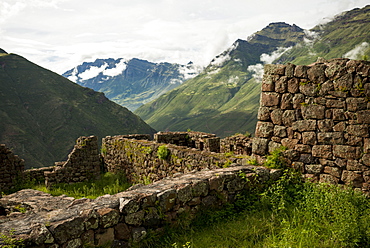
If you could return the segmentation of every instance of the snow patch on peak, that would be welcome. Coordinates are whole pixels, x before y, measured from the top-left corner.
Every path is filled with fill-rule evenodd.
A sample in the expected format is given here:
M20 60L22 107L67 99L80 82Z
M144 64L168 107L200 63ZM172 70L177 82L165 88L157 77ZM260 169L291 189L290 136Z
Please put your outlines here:
M106 69L103 71L103 75L110 76L110 77L114 77L123 73L123 71L125 71L127 67L127 63L128 61L124 59L120 59L120 60L116 65L115 63L115 67Z
M109 66L107 65L109 64L105 63L100 67L94 66L88 67L90 68L86 70L78 75L79 78L83 80L87 80L93 78L97 76L102 72Z
M78 69L79 68L75 67L72 72L71 74L72 75L68 77L69 80L76 83L78 80L79 79L77 75L78 73Z

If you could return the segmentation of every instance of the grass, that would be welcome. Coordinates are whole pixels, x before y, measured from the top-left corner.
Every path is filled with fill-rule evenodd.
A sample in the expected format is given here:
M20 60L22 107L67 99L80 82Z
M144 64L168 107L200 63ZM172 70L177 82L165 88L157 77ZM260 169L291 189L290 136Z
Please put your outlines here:
M112 195L121 192L125 190L131 186L127 181L126 177L121 174L115 174L107 172L108 173L103 174L99 180L87 182L83 182L71 184L64 183L62 184L58 184L49 189L44 186L40 185L35 185L31 187L31 188L45 192L50 194L54 196L65 195L76 198L87 198L94 199L102 195L108 194Z
M150 237L142 243L140 247L189 247L193 248L218 247L222 248L233 247L255 247L259 248L272 247L280 248L289 247L326 247L330 248L343 247L370 247L370 202L364 195L352 189L332 185L303 182L299 174L290 170L285 170L285 174L279 181L260 191L248 192L239 196L235 204L227 206L219 211L209 210L201 213L195 221L190 224L183 223L176 229L168 229L162 238Z

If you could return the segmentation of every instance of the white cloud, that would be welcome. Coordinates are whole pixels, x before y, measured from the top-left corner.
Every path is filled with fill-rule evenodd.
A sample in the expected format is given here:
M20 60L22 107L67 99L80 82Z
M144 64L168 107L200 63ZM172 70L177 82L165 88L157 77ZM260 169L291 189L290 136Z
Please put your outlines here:
M104 70L103 72L103 76L104 75L112 77L116 76L122 73L127 67L127 61L123 59L121 59L115 66L114 68Z
M263 64L259 64L261 63L253 65L248 66L247 70L253 72L254 72L253 77L259 82L261 81L264 73L264 68Z
M130 58L135 57L155 62L167 61L182 64L192 61L196 64L206 66L216 55L221 53L237 39L245 39L271 22L283 21L296 24L305 29L311 28L318 23L325 17L331 17L343 11L356 7L362 7L368 4L368 0L315 0L309 1L283 0L276 4L272 4L270 0L251 1L229 0L190 0L186 1L174 0L142 0L138 1L118 0L93 1L88 0L0 0L0 40L1 48L9 52L17 53L38 64L54 71L61 73L87 60L94 60L98 58ZM13 41L7 38L13 37Z
M356 47L345 54L344 53L343 57L351 59L362 59L361 57L363 56L366 50L370 48L370 44L368 42L364 42L362 43L357 45Z
M265 53L261 55L260 60L266 64L270 64L275 60L281 56L282 54L291 49L293 48L291 47L280 47L278 48L270 54L265 54Z
M272 62L278 58L284 53L289 50L293 48L291 47L280 47L278 48L270 54L265 54L265 53L260 56L260 60L264 63L260 63L253 65L248 66L247 70L253 72L253 77L259 82L261 81L263 76L264 70L264 64L271 64Z
M83 80L87 80L93 78L97 76L105 70L108 66L107 62L106 64L105 62L101 67L91 66L90 68L79 74L78 73L78 77L82 79Z

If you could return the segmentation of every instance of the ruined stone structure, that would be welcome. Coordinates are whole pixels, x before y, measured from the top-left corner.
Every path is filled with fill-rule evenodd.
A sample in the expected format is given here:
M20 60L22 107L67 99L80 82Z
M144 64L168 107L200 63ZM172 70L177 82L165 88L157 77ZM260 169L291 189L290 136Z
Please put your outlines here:
M115 173L123 171L131 183L146 183L156 181L166 177L175 175L177 173L187 173L193 171L198 171L204 169L214 169L222 167L226 167L233 163L245 165L250 157L242 156L226 155L222 153L216 153L189 147L185 146L178 146L170 144L160 143L155 141L141 140L134 140L130 139L125 136L110 136L103 138L102 151L102 155L107 171ZM175 141L174 136L178 138L176 142L180 142L189 140L184 133L176 133L173 135L168 133L165 135L158 134L155 138L159 141ZM168 150L168 154L166 158L159 156L159 150L161 146ZM184 138L181 140L181 134Z
M0 147L0 163L1 167L0 180L0 195L2 191L6 191L12 188L15 184L15 180L20 177L24 169L24 160L19 158L18 156L13 153L10 149L3 144L1 144Z
M24 238L27 247L81 247L86 244L101 245L111 241L116 247L121 247L130 240L140 241L149 230L159 231L163 225L174 223L183 212L192 216L200 209L220 206L235 199L235 195L244 190L278 178L282 172L247 165L250 153L259 161L263 160L265 155L283 145L288 149L283 153L289 163L310 179L321 182L347 184L368 193L370 188L370 63L345 59L335 59L328 61L322 60L310 66L280 65L266 65L255 137L252 141L247 137L239 135L220 140L213 135L193 132L158 133L152 142L149 135L124 135L104 138L101 153L107 170L113 172L124 172L131 182L154 183L145 186L137 185L125 192L100 197L95 200L70 198L65 196L53 197L38 191L24 190L0 199L0 233L6 233L14 227L14 236ZM99 155L96 137L80 137L67 162L58 163L56 167L49 167L23 172L24 177L46 179L49 185L58 182L75 182L98 176L100 170ZM0 176L0 187L9 187L13 185L12 176L19 175L23 162L2 145L0 151L1 164L8 173ZM20 213L15 206L23 206L27 213ZM247 180L243 180L239 173L245 173Z
M320 182L339 183L348 184L367 192L370 188L370 83L370 63L345 59L335 59L328 61L322 61L309 66L281 65L266 65L262 86L261 101L253 146L253 153L257 155L265 155L282 145L289 149L284 153L292 163L294 167L300 170L308 177Z
M129 241L140 241L150 231L160 232L164 225L173 224L181 216L185 214L190 218L194 218L198 211L205 208L219 207L228 202L233 202L236 195L242 191L258 185L262 185L267 181L277 179L282 173L277 170L269 170L263 167L245 166L236 166L227 168L184 174L177 177L164 179L149 185L138 187L113 195L105 195L94 200L86 199L76 199L64 196L53 197L45 193L33 190L23 190L0 199L0 206L8 206L2 208L5 215L0 217L0 233L10 235L11 229L14 237L22 238L26 247L83 247L87 245L101 246L110 243L110 247L127 247ZM14 210L16 205L26 209L25 214ZM243 172L244 178L239 176Z
M34 181L44 183L49 187L56 183L66 183L81 182L96 178L100 176L101 166L97 137L93 136L87 137L81 136L83 137L78 138L73 150L68 156L68 160L64 162L56 162L54 166L35 169L24 170L24 161L14 154L4 145L0 145L0 167L1 171L0 176L0 193L8 190L15 186L15 180L23 181Z
M220 138L213 134L208 134L208 133L189 131L191 132L159 132L156 134L154 134L154 139L157 143L161 143L172 144L179 146L185 146L191 148L195 148L201 151L220 152Z
M252 146L253 140L252 138L242 134L238 134L233 136L227 137L221 140L220 145L220 152L223 153L232 153L236 155L252 155Z

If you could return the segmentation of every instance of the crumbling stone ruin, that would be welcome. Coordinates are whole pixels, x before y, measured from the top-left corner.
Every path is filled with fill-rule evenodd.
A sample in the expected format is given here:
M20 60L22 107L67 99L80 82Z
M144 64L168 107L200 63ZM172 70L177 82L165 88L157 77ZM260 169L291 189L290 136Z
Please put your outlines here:
M166 224L172 224L184 213L193 215L202 208L220 207L227 202L232 202L236 195L243 190L263 185L269 180L275 180L281 175L281 171L247 165L250 157L262 162L268 153L283 146L287 148L283 154L291 166L301 171L306 178L315 181L338 184L346 184L368 193L370 189L370 62L344 59L334 59L329 61L321 60L309 66L283 65L266 65L264 78L262 83L261 104L258 115L258 121L254 139L239 134L222 140L211 134L192 132L157 133L152 141L150 135L124 135L105 138L99 155L96 137L80 137L67 162L59 163L55 166L23 171L24 162L15 156L4 145L0 147L0 168L7 172L0 176L0 186L5 189L13 186L15 177L46 179L48 185L59 182L75 182L97 177L101 165L110 172L124 172L132 183L152 183L148 185L137 184L125 192L100 197L95 200L73 198L64 196L56 197L34 190L23 190L0 199L0 232L23 239L27 247L81 247L85 245L102 245L109 242L115 247L125 247L131 241L140 241L149 230L158 231ZM242 180L241 173L249 180ZM26 211L16 211L20 207ZM105 164L99 163L102 158ZM13 228L13 233L8 232Z
M262 156L281 146L289 148L285 154L294 167L300 170L307 178L311 178L316 181L331 183L341 183L354 186L368 193L370 186L370 70L370 62L342 59L334 59L327 61L320 61L310 66L280 65L266 65L262 86L261 100L255 136L253 143L253 153Z

